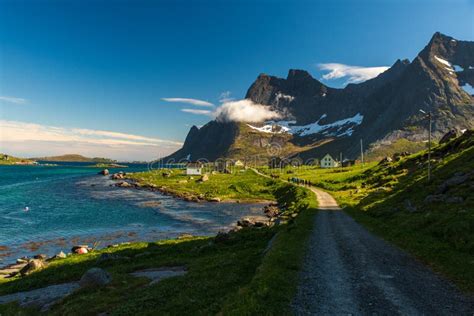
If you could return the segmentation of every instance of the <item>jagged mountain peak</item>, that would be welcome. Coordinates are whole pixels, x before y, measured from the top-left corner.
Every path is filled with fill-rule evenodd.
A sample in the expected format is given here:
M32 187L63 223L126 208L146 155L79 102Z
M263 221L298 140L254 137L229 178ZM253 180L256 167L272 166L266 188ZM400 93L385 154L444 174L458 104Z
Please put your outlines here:
M287 76L287 80L315 80L308 71L299 69L290 69Z
M348 157L356 157L360 150L359 139L364 139L364 145L393 142L402 137L416 143L426 139L427 127L426 119L420 114L419 109L430 110L433 115L433 134L436 139L452 128L461 129L474 129L474 100L464 89L463 85L469 83L474 86L474 42L458 40L438 32L411 62L406 59L397 59L391 67L376 77L358 84L350 84L342 89L328 87L316 79L306 70L290 69L285 79L261 73L247 91L246 98L285 114L280 121L257 124L212 121L201 128L192 128L182 149L170 157L179 158L189 155L212 159L226 157L246 159L250 153L264 156L268 154L267 145L275 143L285 149L287 155L297 154L303 157L320 157L326 153L335 154L342 152Z

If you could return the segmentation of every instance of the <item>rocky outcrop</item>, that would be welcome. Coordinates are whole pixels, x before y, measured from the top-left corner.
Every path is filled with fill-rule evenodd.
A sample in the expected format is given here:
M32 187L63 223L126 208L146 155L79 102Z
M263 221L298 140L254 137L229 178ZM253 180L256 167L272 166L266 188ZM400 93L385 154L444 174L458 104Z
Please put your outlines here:
M103 169L103 170L98 173L105 176L109 175L109 170L107 169Z
M112 278L108 272L102 269L98 268L91 268L85 273L84 273L79 282L79 284L82 288L91 287L102 287L109 284L112 280Z
M455 138L459 136L459 134L456 129L452 129L445 134L441 138L439 142L439 144L443 144L446 143L452 139Z
M30 261L19 271L22 276L28 275L32 273L40 270L46 267L47 265L44 260L40 259L34 259Z

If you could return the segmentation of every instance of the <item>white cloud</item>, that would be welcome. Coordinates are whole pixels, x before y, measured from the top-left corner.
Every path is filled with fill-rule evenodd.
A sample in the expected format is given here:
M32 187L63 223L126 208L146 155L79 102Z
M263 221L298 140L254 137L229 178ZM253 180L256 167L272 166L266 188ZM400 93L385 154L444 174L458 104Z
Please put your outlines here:
M231 96L231 92L229 91L225 91L221 93L219 97L219 101L222 103L229 102L229 101L233 101L235 99L230 97Z
M261 122L267 120L280 118L281 116L278 112L272 111L270 107L263 105L255 103L247 98L243 100L224 102L221 106L217 108L214 115L218 121L234 121L251 123L254 122Z
M7 102L7 103L22 104L26 104L27 102L27 100L22 98L14 97L4 96L0 96L0 101Z
M190 113L200 115L204 115L213 116L213 112L209 110L206 110L192 109L185 108L180 110L183 112Z
M14 121L0 120L0 152L16 154L23 157L57 155L71 153L77 153L90 156L101 156L108 157L120 160L148 160L155 159L158 154L165 155L177 150L183 143L173 141L117 132L98 130L69 128Z
M184 103L193 105L197 106L201 106L212 107L215 105L211 103L206 101L196 99L186 98L162 98L163 101L177 103Z
M348 78L347 83L359 83L368 80L377 76L381 73L390 68L385 66L375 67L368 67L354 66L337 63L328 63L326 64L318 64L318 68L325 71L330 71L321 77L325 80L330 80L342 78Z

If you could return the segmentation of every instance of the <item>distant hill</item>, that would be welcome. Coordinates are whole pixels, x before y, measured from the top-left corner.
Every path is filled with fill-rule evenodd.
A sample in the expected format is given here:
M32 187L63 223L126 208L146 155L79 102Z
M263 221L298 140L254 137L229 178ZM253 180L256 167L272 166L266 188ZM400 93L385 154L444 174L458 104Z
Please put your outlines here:
M117 161L115 160L104 158L96 157L92 158L83 156L78 154L64 154L66 155L55 156L45 157L35 158L31 158L34 160L45 161L66 162L86 162L105 163L113 163Z

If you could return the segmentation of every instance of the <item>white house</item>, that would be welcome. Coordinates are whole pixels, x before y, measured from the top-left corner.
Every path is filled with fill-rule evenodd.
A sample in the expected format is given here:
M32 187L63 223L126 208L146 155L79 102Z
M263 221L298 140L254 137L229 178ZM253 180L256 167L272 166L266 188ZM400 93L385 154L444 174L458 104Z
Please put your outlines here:
M330 154L327 154L321 159L320 164L321 168L329 168L338 167L339 165L339 163L335 160L334 160Z
M202 173L202 164L198 162L194 163L188 163L186 166L186 175L201 175Z

